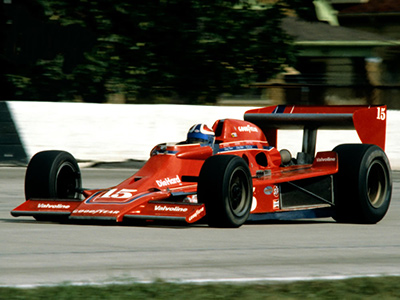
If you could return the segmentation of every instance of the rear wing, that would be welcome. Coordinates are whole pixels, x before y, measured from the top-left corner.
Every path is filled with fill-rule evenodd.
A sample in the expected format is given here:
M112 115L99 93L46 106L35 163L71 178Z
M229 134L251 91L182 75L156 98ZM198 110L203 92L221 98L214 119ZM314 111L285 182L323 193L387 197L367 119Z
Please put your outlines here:
M362 143L367 144L375 144L385 150L386 128L386 117L387 113L385 105L355 106L306 106L284 105L279 105L249 110L245 112L244 119L256 125L261 128L271 146L277 147L277 129L303 129L303 152L315 157L316 138L317 130L324 129L355 129Z

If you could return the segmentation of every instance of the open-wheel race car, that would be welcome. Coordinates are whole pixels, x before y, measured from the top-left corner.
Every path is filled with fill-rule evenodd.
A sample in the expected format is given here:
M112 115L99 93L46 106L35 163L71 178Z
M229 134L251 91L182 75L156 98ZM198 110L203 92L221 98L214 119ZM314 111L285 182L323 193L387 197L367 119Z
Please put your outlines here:
M25 188L26 201L10 212L14 216L32 216L38 220L60 221L65 220L109 220L118 222L139 220L150 222L158 220L194 223L202 220L215 227L239 227L247 221L288 220L307 218L332 217L338 222L361 223L376 223L384 217L390 204L392 185L390 164L385 153L386 117L386 106L289 106L280 105L249 110L244 115L244 120L228 119L217 120L210 130L205 124L194 125L189 131L187 140L177 143L163 143L154 147L147 162L132 176L116 186L96 189L85 189L81 187L81 174L78 164L72 155L63 151L42 151L33 156L26 169ZM356 129L361 143L337 145L332 151L316 152L317 132L321 129ZM278 133L282 129L303 129L302 149L294 159L288 150L278 150Z

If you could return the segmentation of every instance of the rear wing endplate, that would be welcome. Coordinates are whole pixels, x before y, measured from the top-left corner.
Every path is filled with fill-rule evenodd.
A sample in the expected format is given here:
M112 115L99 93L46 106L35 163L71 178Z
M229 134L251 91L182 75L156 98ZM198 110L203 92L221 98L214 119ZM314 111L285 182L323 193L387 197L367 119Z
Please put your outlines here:
M277 147L277 129L303 129L303 151L313 156L315 155L316 137L317 130L324 129L355 129L362 143L367 144L375 144L385 150L386 128L386 123L387 109L385 105L353 106L342 105L338 106L306 106L284 105L273 106L250 110L245 112L244 119L260 127L266 136L268 141L271 146Z

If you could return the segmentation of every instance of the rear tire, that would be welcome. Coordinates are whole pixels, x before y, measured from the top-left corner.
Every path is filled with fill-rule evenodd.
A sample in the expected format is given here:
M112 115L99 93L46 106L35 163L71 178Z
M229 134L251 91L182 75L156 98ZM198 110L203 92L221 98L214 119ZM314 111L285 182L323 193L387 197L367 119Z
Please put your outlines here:
M32 198L57 199L79 199L81 187L81 176L80 169L75 159L70 153L63 151L45 151L35 154L30 161L28 165L25 177L25 196L27 200Z
M361 144L344 144L336 147L332 150L338 153L339 161L339 172L334 176L335 194L335 201L336 215L334 218L339 222L343 222L373 224L379 222L385 215L389 207L391 198L392 188L391 168L387 157L384 151L379 147L375 145Z
M233 228L240 227L249 217L253 194L252 180L248 165L242 158L232 155L217 155L207 159L203 165L199 175L198 190L197 190L199 202L205 203L207 220L209 225L215 227L228 227Z

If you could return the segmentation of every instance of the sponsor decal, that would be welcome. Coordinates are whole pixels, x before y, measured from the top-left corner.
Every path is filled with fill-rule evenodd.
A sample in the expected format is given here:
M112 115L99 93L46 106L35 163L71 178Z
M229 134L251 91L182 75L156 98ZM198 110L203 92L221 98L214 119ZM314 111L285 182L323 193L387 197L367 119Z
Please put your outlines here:
M274 186L273 193L275 197L278 197L279 195L279 190L278 186Z
M329 157L321 158L320 157L316 158L316 161L319 162L325 162L336 161L336 158L334 157Z
M266 188L265 186L264 193L267 195L271 195L273 192L273 188L271 186L267 186Z
M204 212L205 208L204 207L200 207L202 208L196 210L194 214L191 215L188 219L189 222L193 220L193 219L197 217L203 212Z
M272 188L272 186L268 186L264 188L264 192L266 195L270 195L272 194L276 197L280 196L279 195L279 190L278 186L274 185Z
M229 146L222 148L219 149L219 152L235 151L239 150L256 149L259 147L256 145L239 145L237 146Z
M237 137L237 133L236 132L232 132L231 135L232 138L236 138Z
M37 208L41 208L54 209L69 209L70 207L70 205L58 204L51 204L39 203L37 206Z
M274 210L278 210L280 206L279 203L279 199L274 199L273 202L273 208Z
M96 209L97 210L83 209L78 209L74 211L73 210L73 214L93 214L91 215L100 214L111 214L111 215L120 213L120 211L114 210Z
M238 130L241 132L247 132L251 133L254 132L258 132L258 129L256 127L249 125L245 126L238 126Z
M160 205L155 205L155 206L154 210L157 211L174 212L185 212L189 209L187 208L183 208L178 206L170 207L172 206Z
M156 182L159 187L163 187L172 185L181 183L181 181L178 175L175 176L177 177L171 177L173 178L168 177L160 180L156 180Z
M257 206L257 200L255 196L255 189L257 188L253 187L253 195L251 208L251 212L255 210Z

